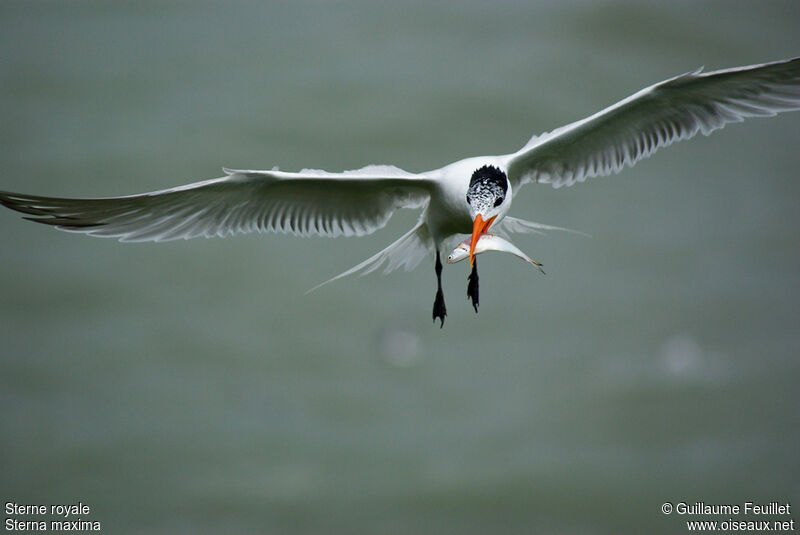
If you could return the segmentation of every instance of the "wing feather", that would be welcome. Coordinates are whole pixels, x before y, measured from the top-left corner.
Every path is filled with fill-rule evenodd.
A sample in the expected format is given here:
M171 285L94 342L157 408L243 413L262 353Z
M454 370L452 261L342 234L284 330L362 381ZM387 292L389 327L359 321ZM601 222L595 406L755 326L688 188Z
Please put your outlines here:
M27 219L55 226L60 229L103 237L113 237L125 241L159 241L220 236L250 232L276 232L307 236L358 236L368 234L384 226L396 209L421 207L428 201L431 181L424 175L414 175L390 166L370 166L363 169L338 173L310 170L293 173L277 171L225 170L228 176L170 189L132 196L91 199L71 199L0 192L0 204L28 215Z
M555 187L569 186L590 177L610 175L649 156L658 149L700 133L707 135L731 122L740 122L749 117L772 116L779 112L800 109L800 57L788 60L705 73L699 69L648 87L592 116L531 139L520 151L509 156L509 177L514 188L527 182L550 183Z

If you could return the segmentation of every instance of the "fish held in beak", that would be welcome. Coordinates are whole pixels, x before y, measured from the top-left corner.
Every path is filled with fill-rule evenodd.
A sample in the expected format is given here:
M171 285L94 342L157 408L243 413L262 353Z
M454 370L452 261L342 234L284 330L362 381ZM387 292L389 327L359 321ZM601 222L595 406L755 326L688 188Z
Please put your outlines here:
M476 256L488 251L495 251L513 254L523 260L535 267L544 274L544 271L541 263L529 257L512 243L502 237L488 233L481 235L476 245L474 252ZM469 251L470 240L467 239L457 245L447 258L447 264L454 264L462 261L468 257Z

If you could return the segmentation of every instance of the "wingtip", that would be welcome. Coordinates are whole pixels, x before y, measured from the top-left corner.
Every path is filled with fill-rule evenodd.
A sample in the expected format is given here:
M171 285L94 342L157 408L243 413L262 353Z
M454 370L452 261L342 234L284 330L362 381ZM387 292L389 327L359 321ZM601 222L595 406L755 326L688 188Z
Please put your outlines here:
M546 274L544 270L543 269L543 264L539 262L532 259L527 260L543 274Z

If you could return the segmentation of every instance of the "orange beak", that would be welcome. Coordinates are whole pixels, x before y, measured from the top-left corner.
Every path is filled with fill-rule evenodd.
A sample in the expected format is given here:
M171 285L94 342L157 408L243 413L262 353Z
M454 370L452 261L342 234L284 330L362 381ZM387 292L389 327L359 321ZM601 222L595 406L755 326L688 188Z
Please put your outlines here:
M469 253L470 257L470 266L474 266L474 249L481 235L485 233L496 218L497 216L492 217L484 222L482 216L479 214L474 218L473 229Z

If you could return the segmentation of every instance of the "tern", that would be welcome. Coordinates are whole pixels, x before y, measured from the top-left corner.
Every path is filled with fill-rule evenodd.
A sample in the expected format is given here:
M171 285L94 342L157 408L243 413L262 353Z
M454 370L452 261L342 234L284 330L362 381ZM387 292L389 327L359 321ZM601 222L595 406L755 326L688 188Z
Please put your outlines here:
M307 168L297 172L223 169L226 176L173 188L130 196L87 199L58 198L0 192L0 204L28 215L28 219L64 230L126 241L160 241L229 235L250 232L277 232L305 236L364 236L385 226L395 211L401 208L421 209L419 220L409 231L380 252L327 282L357 273L364 274L383 266L386 273L401 267L412 269L433 252L437 286L432 315L442 328L447 314L441 283L443 245L452 239L471 235L469 253L471 268L467 295L477 313L479 300L475 245L491 229L496 233L535 232L548 226L507 216L513 198L527 183L569 186L592 177L617 173L654 153L657 149L702 133L707 135L731 122L800 108L800 57L787 60L702 73L702 68L656 83L589 117L531 138L521 149L507 155L470 157L428 172L412 173L388 165L370 165L361 169L334 173Z

